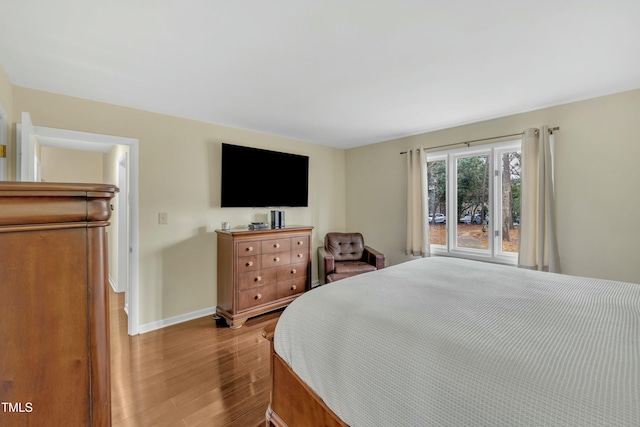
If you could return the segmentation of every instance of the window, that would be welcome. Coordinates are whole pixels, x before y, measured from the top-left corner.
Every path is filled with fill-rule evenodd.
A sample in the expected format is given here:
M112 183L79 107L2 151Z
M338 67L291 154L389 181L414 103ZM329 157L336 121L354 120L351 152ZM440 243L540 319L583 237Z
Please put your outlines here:
M446 196L447 192L446 169L446 160L438 160L427 162L429 216L429 237L431 245L446 245L446 225L447 203Z
M432 252L476 259L491 259L498 262L509 263L517 262L519 234L520 200L520 141L510 141L477 147L453 150L427 154L427 160L429 203L429 227Z

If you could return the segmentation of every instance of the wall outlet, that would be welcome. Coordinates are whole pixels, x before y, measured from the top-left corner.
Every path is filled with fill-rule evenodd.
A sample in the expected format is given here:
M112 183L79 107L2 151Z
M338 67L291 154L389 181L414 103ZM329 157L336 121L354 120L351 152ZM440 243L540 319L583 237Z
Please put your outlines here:
M160 225L164 225L168 224L168 213L164 212L160 212L159 214L158 212L158 224Z

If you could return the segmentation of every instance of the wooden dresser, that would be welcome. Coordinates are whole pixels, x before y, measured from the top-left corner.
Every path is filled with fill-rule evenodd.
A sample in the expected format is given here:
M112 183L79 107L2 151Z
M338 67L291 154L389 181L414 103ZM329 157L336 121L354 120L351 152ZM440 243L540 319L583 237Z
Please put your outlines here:
M0 426L111 426L111 407L106 235L105 228L111 215L110 200L118 189L110 185L98 185L9 182L0 182L0 403Z
M292 226L292 227L257 230L217 230L217 315L223 317L231 328L241 327L247 319L285 306L311 287L311 226Z

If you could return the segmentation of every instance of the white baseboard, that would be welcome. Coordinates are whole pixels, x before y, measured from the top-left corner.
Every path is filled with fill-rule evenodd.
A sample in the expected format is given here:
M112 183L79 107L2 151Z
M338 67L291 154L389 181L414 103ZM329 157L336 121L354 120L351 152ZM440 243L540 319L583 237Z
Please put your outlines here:
M208 308L165 319L145 324L139 325L138 329L138 333L141 334L164 328L173 325L181 323L203 317L215 314L216 308L214 307L210 307Z
M111 286L114 292L118 293L117 287L111 275L109 275L108 278L109 283Z
M320 281L318 280L314 280L313 282L312 280L311 287L312 289L320 285Z

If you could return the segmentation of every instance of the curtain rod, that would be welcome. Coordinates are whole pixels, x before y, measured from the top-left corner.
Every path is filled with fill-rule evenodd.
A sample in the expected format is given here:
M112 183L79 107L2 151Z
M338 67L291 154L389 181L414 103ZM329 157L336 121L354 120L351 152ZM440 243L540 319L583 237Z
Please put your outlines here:
M466 144L468 148L470 143L480 142L509 137L516 136L520 136L524 135L524 132L517 133L497 136L479 139L473 140L454 143L446 144L438 146L425 148L429 150L446 147L456 145ZM554 127L548 129L551 134L555 131L560 130L560 127ZM399 153L402 154L407 154L407 150Z

